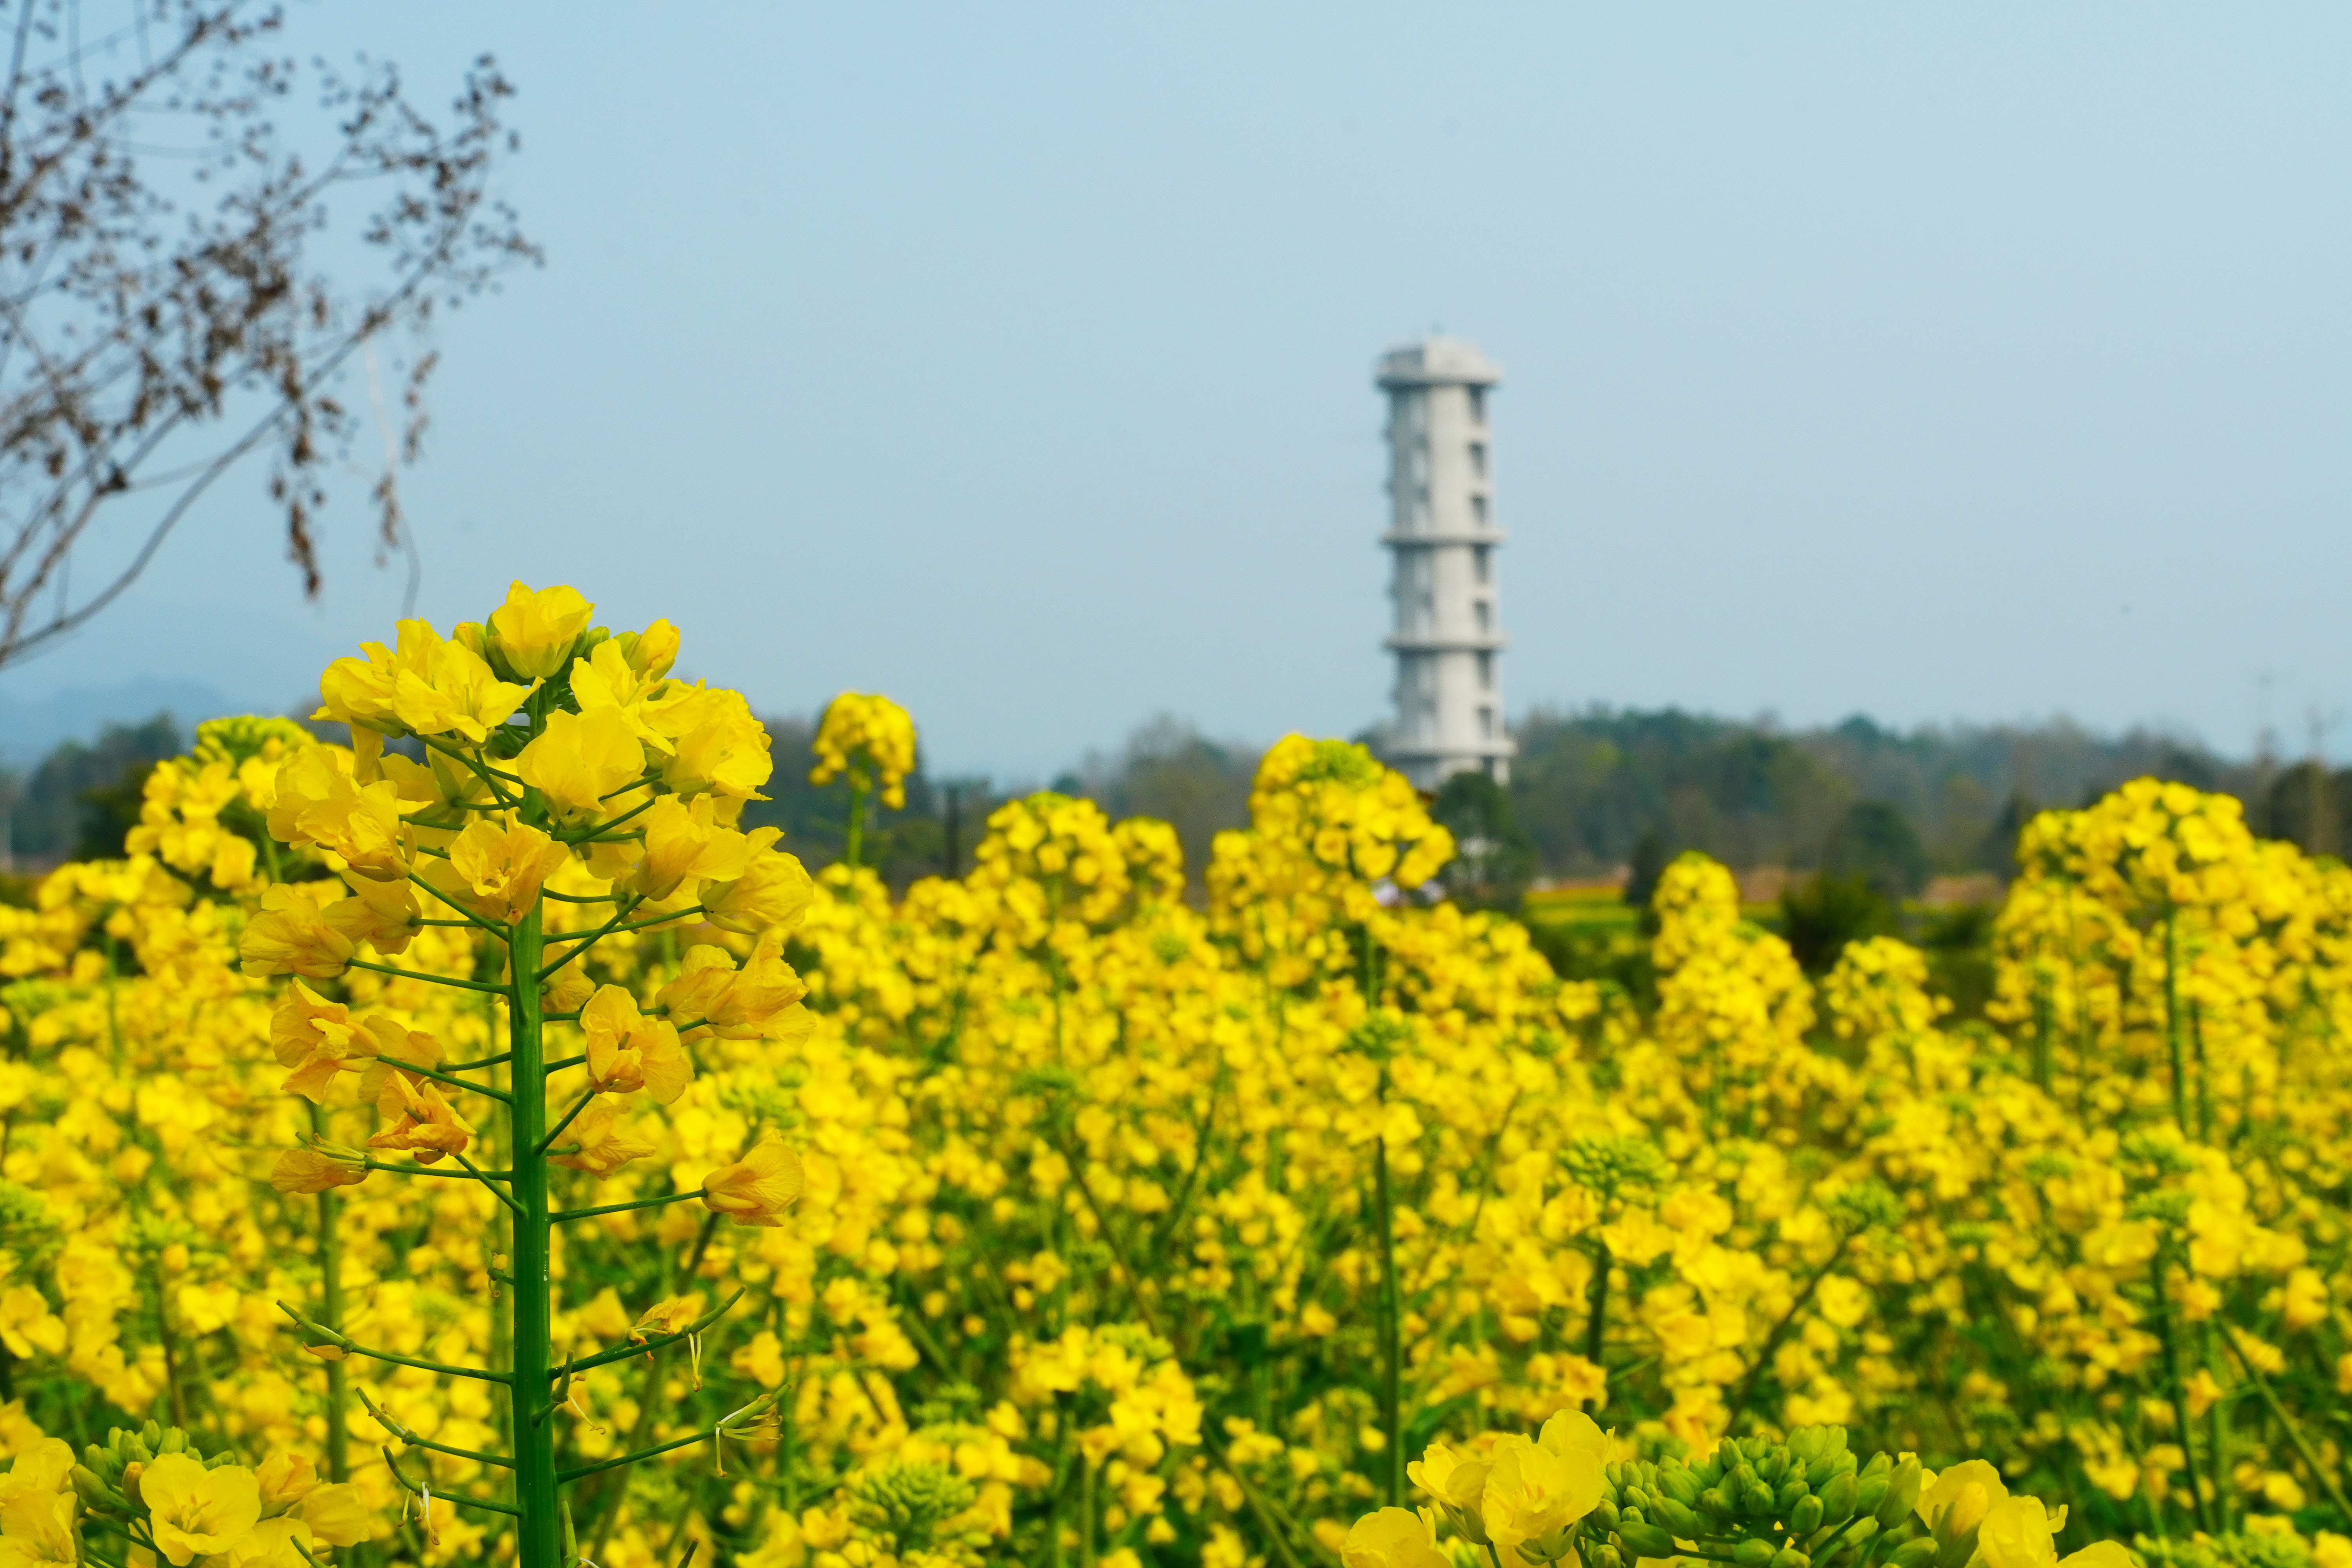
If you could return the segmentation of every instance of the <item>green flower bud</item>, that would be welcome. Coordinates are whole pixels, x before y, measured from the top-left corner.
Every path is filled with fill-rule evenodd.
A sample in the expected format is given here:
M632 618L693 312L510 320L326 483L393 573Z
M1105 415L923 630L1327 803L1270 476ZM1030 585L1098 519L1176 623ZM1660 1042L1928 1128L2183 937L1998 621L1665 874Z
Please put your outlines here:
M1668 1497L1662 1497L1657 1500L1654 1517L1682 1539L1696 1539L1707 1531L1707 1525L1694 1510Z
M1622 1557L1613 1546L1601 1545L1592 1548L1588 1560L1593 1568L1629 1568Z
M1733 1500L1720 1484L1703 1490L1698 1498L1698 1507L1717 1521L1727 1523L1736 1517L1738 1510Z
M1649 1516L1645 1510L1637 1507L1628 1507L1622 1510L1620 1513L1621 1523L1641 1524L1648 1521Z
M1819 1493L1822 1506L1823 1524L1833 1527L1843 1524L1853 1516L1857 1505L1858 1485L1852 1474L1841 1474L1830 1479Z
M1594 1528L1603 1531L1612 1531L1619 1527L1621 1516L1619 1509L1604 1498L1591 1511L1589 1517Z
M1891 1473L1893 1467L1892 1458L1885 1451L1879 1451L1862 1468L1860 1474L1864 1479L1882 1473Z
M1794 1502L1785 1516L1789 1528L1793 1534L1807 1535L1820 1528L1823 1511L1822 1501L1818 1496L1808 1493Z
M1923 1536L1906 1542L1895 1550L1887 1560L1887 1568L1928 1568L1937 1551L1932 1537Z
M1750 1538L1740 1542L1734 1549L1733 1559L1736 1568L1766 1568L1774 1557L1776 1549L1772 1542L1767 1539Z
M1826 1428L1817 1426L1798 1428L1790 1435L1787 1445L1793 1459L1807 1466L1827 1449L1829 1434Z
M1658 1526L1643 1523L1621 1523L1617 1535L1619 1549L1631 1558L1651 1557L1663 1558L1674 1556L1677 1550L1673 1537Z
M1874 1515L1891 1487L1893 1478L1891 1473L1883 1470L1875 1473L1864 1472L1859 1480L1856 1497L1856 1508L1858 1511Z
M1759 1479L1748 1485L1740 1495L1743 1512L1754 1521L1766 1521L1776 1517L1775 1497L1770 1488Z
M1975 1553L1979 1534L1979 1526L1972 1526L1939 1549L1933 1559L1935 1568L1964 1568Z
M1686 1507L1696 1506L1703 1484L1698 1476L1686 1467L1676 1465L1671 1468L1661 1466L1658 1471L1658 1484L1661 1490Z
M1744 1494L1758 1479L1757 1473L1751 1466L1743 1460L1727 1478L1728 1490L1737 1495Z
M1776 1512L1784 1517L1801 1498L1810 1495L1810 1488L1801 1475L1795 1475L1782 1482L1775 1495Z
M1882 1526L1891 1528L1914 1511L1922 1488L1924 1471L1915 1457L1905 1460L1895 1470L1892 1482L1877 1510L1877 1517Z
M1781 1548L1770 1560L1769 1568L1811 1568L1811 1557L1794 1546Z

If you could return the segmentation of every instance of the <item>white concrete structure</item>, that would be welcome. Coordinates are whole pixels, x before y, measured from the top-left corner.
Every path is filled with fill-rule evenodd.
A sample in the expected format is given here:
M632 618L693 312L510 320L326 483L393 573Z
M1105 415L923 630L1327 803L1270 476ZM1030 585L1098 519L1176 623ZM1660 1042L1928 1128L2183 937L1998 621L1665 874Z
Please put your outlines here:
M1489 395L1501 379L1500 369L1467 342L1433 337L1386 353L1377 366L1377 384L1389 396L1391 523L1381 542L1393 552L1394 629L1384 645L1396 654L1395 721L1386 754L1420 789L1434 791L1452 773L1478 769L1503 782L1516 747L1505 731L1499 658L1506 644L1497 612L1496 552L1506 537L1494 513Z

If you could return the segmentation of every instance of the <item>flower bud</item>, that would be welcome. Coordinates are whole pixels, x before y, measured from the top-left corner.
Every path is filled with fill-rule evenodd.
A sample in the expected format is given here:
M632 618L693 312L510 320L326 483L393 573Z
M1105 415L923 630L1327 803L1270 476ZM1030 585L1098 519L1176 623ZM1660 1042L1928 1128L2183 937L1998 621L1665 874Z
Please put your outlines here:
M1917 1458L1911 1458L1904 1460L1895 1471L1890 1485L1877 1510L1877 1518L1883 1527L1891 1528L1914 1512L1923 1485L1924 1474Z
M1672 1536L1657 1526L1644 1523L1621 1523L1618 1534L1620 1548L1630 1557L1636 1559L1643 1557L1667 1558L1675 1555L1677 1548Z
M1702 1486L1700 1479L1689 1468L1678 1464L1670 1467L1660 1465L1657 1474L1659 1489L1686 1507L1696 1506Z
M1758 1538L1750 1538L1742 1541L1734 1548L1733 1562L1737 1568L1767 1568L1777 1550L1770 1540Z
M1980 1482L1972 1481L1962 1488L1937 1520L1935 1533L1939 1544L1948 1544L1964 1534L1972 1534L1990 1510L1990 1500L1987 1488Z
M1977 1523L1940 1545L1933 1560L1936 1568L1963 1568L1974 1555L1978 1542L1979 1528L1982 1521L1980 1515Z
M1706 1524L1695 1510L1672 1498L1661 1496L1656 1501L1655 1517L1681 1538L1695 1539L1706 1531Z
M1618 1528L1621 1517L1619 1509L1605 1498L1593 1508L1589 1516L1595 1528L1603 1531L1612 1531Z
M1790 1477L1781 1483L1775 1495L1776 1511L1784 1517L1800 1500L1810 1494L1811 1489L1801 1474Z
M1771 1489L1759 1479L1747 1486L1740 1497L1743 1511L1751 1518L1759 1521L1768 1521L1776 1515L1775 1498Z
M1796 1500L1788 1510L1786 1520L1791 1532L1806 1536L1820 1528L1823 1511L1822 1501L1818 1496L1808 1493Z
M1927 1568L1937 1553L1937 1545L1931 1537L1923 1536L1906 1542L1895 1550L1887 1560L1887 1568Z
M1811 1557L1797 1547L1784 1547L1770 1559L1769 1568L1811 1568Z
M1853 1464L1851 1455L1842 1450L1832 1449L1813 1460L1807 1468L1806 1479L1810 1486L1818 1492L1829 1480L1843 1470L1851 1469Z
M1893 1478L1889 1472L1882 1470L1875 1473L1865 1472L1861 1478L1857 1488L1856 1505L1857 1511L1876 1514L1890 1489Z
M1844 1524L1854 1514L1858 1494L1858 1484L1851 1474L1841 1474L1830 1479L1819 1493L1822 1507L1822 1519L1824 1525L1834 1527Z

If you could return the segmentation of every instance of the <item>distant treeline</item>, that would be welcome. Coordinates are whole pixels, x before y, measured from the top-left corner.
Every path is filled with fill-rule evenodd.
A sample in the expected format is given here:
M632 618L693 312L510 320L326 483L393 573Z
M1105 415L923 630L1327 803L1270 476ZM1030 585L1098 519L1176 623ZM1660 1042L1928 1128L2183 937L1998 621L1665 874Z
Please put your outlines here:
M1447 805L1459 837L1491 835L1523 875L1577 880L1645 870L1685 848L1703 851L1737 868L1853 869L1910 884L1936 873L2006 872L2017 826L2036 809L2081 805L2126 779L2148 774L2237 795L2256 831L2334 855L2352 847L2352 770L2229 760L2193 742L2146 730L2101 737L2067 721L1890 731L1859 716L1830 728L1799 729L1684 713L1595 708L1575 712L1537 710L1517 731L1520 750L1506 791L1461 790ZM35 867L78 856L117 854L139 808L139 780L153 761L185 750L188 733L169 714L106 728L95 741L64 742L26 774L0 772L0 801L14 857ZM1183 721L1162 716L1053 781L1053 788L1097 799L1113 816L1150 815L1175 825L1196 876L1217 830L1243 825L1260 745L1212 740ZM921 773L908 781L905 811L881 814L867 856L894 884L966 865L1000 793L987 779L940 780ZM812 719L769 719L776 769L765 800L747 807L744 825L782 827L787 845L814 867L839 858L846 822L842 788L808 785Z

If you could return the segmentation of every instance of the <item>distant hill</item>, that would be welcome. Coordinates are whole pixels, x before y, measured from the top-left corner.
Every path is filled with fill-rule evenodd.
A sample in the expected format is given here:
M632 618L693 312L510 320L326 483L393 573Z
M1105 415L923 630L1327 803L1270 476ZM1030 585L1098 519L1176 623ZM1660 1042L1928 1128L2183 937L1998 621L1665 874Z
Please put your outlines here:
M72 689L37 699L25 699L0 691L0 763L21 769L33 767L64 741L91 741L109 724L135 724L168 713L184 731L204 720L243 710L211 687L199 682L144 678L114 686Z

